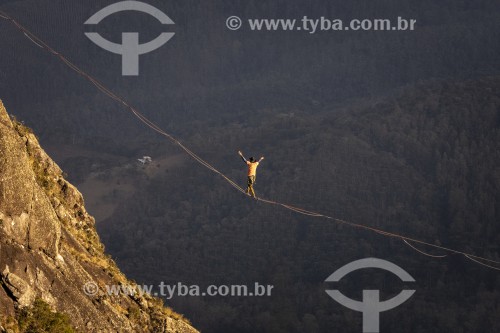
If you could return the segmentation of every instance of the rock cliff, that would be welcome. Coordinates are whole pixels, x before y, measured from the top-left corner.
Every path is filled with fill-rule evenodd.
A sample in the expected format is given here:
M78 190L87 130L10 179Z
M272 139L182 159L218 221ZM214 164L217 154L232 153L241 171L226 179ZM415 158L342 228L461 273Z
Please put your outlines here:
M0 100L0 332L17 332L21 330L18 323L19 313L41 300L57 313L65 314L74 330L78 332L162 332L193 333L197 332L182 316L163 306L162 301L149 295L119 293L111 295L105 292L105 286L136 286L120 272L116 265L106 254L94 227L95 220L87 213L82 196L77 189L64 179L63 172L40 146L36 137L29 128L10 118Z

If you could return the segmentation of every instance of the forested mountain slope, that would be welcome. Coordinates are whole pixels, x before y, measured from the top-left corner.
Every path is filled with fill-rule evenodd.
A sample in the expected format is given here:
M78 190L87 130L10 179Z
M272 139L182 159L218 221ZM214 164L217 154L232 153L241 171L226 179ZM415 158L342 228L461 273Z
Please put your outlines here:
M249 283L253 281L275 285L275 294L270 298L175 298L172 303L191 315L206 332L325 332L342 326L342 332L358 332L362 317L337 306L325 293L323 281L337 268L352 260L372 256L394 261L409 271L417 281L417 294L406 305L383 315L383 331L430 332L493 332L499 329L497 297L500 280L497 274L455 254L439 260L420 255L399 241L337 225L329 221L303 216L255 201L237 193L220 178L187 159L184 165L145 182L135 195L120 206L113 216L97 225L107 245L127 273L142 281L181 281L186 284ZM244 184L245 170L236 153L238 148L255 156L267 156L259 168L256 189L258 195L346 219L492 258L499 258L500 222L500 77L491 77L467 82L435 81L406 88L390 97L359 101L311 116L306 110L263 109L249 118L220 127L205 128L189 139L189 145L222 171ZM363 280L359 276L344 288L356 296ZM375 286L393 287L387 280L378 278L367 281ZM430 249L422 249L433 254L443 254Z
M113 0L92 0L70 3L66 0L23 0L19 1L0 2L1 8L76 64L165 127L184 137L190 130L188 124L195 119L215 125L249 115L262 108L301 108L307 111L313 111L350 98L377 96L404 85L435 78L448 79L467 79L500 73L500 9L498 0L455 1L380 0L376 3L363 0L349 1L276 1L271 3L258 0L238 1L223 4L218 0L176 1L146 1L169 15L176 24L167 29L176 33L171 41L157 51L141 56L140 77L121 77L121 56L107 52L88 40L84 33L95 30L111 41L120 42L122 31L138 31L144 42L153 39L166 28L150 16L131 12L118 13L109 17L93 30L83 22ZM135 140L137 128L127 114L62 64L27 39L7 21L0 20L2 51L0 55L0 89L18 117L31 123L44 142L84 144L97 150L105 148L112 152ZM286 18L300 20L304 17L348 20L366 18L417 19L415 31L325 31L312 34L305 31L250 31L249 27L232 32L225 27L225 20L232 15L239 15L242 19L265 18Z

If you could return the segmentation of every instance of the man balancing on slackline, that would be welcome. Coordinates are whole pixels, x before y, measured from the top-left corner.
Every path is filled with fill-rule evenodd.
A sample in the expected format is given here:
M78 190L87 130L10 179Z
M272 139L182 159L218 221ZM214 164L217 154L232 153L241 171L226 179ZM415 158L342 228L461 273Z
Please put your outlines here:
M254 183L255 185L256 175L256 171L259 164L263 159L264 161L264 157L262 157L257 161L252 157L251 157L247 160L243 155L241 151L238 151L238 153L244 162L248 166L248 170L247 187L246 193L254 198L256 198L255 192L253 188Z

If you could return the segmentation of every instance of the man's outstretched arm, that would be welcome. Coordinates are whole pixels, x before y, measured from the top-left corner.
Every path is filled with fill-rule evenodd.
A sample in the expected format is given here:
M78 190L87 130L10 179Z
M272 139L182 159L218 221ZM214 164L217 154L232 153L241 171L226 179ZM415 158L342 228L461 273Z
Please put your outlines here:
M241 151L238 151L238 153L244 162L245 163L247 163L247 161L243 155Z
M263 159L264 161L264 157L262 156L259 160L258 162L260 163Z

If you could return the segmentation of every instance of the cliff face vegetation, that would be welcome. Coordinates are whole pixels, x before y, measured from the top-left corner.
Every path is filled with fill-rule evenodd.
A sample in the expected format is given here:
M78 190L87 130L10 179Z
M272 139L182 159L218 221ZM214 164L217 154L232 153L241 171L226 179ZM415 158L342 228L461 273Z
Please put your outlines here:
M37 139L30 129L10 118L0 101L0 332L17 332L46 330L50 332L161 332L192 333L197 332L182 316L163 306L162 301L147 295L105 294L105 285L118 285L135 286L120 271L116 265L106 254L94 227L95 220L86 211L83 198L77 189L64 179L62 170L51 160L40 146ZM98 291L89 296L84 292L84 286L89 283L98 287Z

